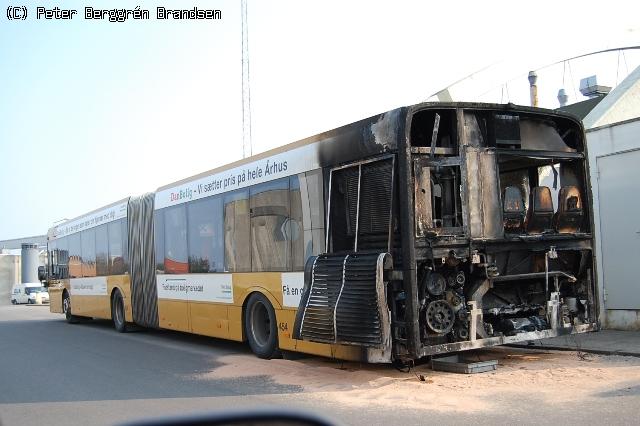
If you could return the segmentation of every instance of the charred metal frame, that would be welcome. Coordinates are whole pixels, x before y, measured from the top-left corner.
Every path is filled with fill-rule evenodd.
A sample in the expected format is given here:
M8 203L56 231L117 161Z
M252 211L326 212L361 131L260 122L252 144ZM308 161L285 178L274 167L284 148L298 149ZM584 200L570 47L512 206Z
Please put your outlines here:
M407 113L407 120L404 138L399 138L398 154L399 194L399 203L408 207L399 211L402 248L403 270L403 288L406 294L405 322L408 356L414 359L420 358L422 345L420 339L417 285L417 271L415 247L415 214L414 205L415 181L413 175L412 154L410 141L411 115Z
M407 111L404 137L399 139L398 149L399 187L399 200L402 206L415 206L417 185L413 174L414 166L413 154L429 154L428 158L419 159L415 162L424 165L459 166L462 190L460 194L463 219L464 236L459 242L467 245L469 255L477 249L482 249L488 253L499 252L522 246L517 242L528 241L528 250L546 250L550 241L562 250L590 250L592 262L588 275L589 287L596 276L596 261L593 246L593 223L592 200L588 168L585 163L588 156L586 142L583 137L583 152L564 152L519 150L515 152L504 149L494 148L496 155L515 155L535 158L560 160L565 159L580 159L584 182L583 190L585 197L583 204L589 217L590 231L582 236L589 239L575 240L573 236L556 235L551 239L543 235L514 239L514 243L509 243L508 238L496 242L486 240L474 241L469 232L470 217L467 166L464 156L466 144L464 126L464 110L490 109L483 105L434 104L417 106ZM415 359L423 356L487 346L505 344L514 342L597 330L600 322L573 326L569 329L555 328L541 331L524 333L513 336L489 337L482 339L475 339L475 329L472 337L467 341L438 345L424 346L420 338L417 287L417 277L416 250L420 249L416 242L416 220L414 207L399 210L402 237L403 273L403 288L406 293L406 321L408 357ZM414 114L423 110L441 110L450 108L456 110L457 131L456 135L457 153L456 157L442 157L435 159L433 154L448 155L455 154L452 149L428 147L411 147L411 127ZM549 277L557 278L565 273L561 271L547 271L542 273L520 274L494 278L496 282L512 280L531 279L545 277L548 286ZM454 248L455 244L445 244L440 253L436 253L437 249L431 244L431 256L436 256ZM593 307L596 311L595 319L599 308L598 294L596 290L591 294ZM540 113L536 109L518 107L517 111L531 114ZM494 111L504 110L511 111L510 106L495 106ZM580 122L575 120L583 136L585 132ZM567 118L567 114L558 113L557 116ZM569 281L575 281L575 277L571 276Z
M368 199L361 204L363 165L391 159L391 192L386 263L384 271L378 266L376 282L383 280L390 314L386 318L391 348L367 347L365 353L368 361L413 360L430 355L588 331L597 330L598 293L594 290L596 261L594 249L592 201L584 129L579 121L568 114L519 106L461 103L426 103L392 111L318 136L328 140L323 161L326 205L325 238L326 256L344 256L333 251L337 248L346 256L367 253L368 239L361 238ZM567 168L569 186L580 181L584 213L589 217L589 229L570 234L505 234L502 217L501 173L521 169L530 174L544 160L580 162ZM543 149L553 146L554 141L520 146L519 139L515 150L496 143L492 128L496 114L518 115L532 121L557 117L552 124L559 131L563 129L574 131L570 144L581 143L580 153ZM353 200L355 171L350 176L350 220L348 240L337 242L332 223L332 192L338 178L333 172L358 167L357 200ZM456 332L432 330L425 334L425 315L427 305L456 295L460 296L455 313ZM490 329L504 318L500 297L515 300L515 310L504 309L511 318L520 318L519 313L539 308L538 318L549 319L533 331L519 331L514 335L508 334L509 329L498 328L497 333ZM424 291L427 274L439 274L448 278L459 272L470 280L465 284L447 286L446 294L433 294L420 300L419 293ZM590 305L569 319L561 313L560 286L564 297L587 297ZM428 202L418 186L419 173L429 173L420 183L440 184L437 208L430 192ZM418 146L413 146L413 120L421 111L432 111L436 116L425 115L415 124L424 130L416 139ZM551 246L572 266L565 268L548 263ZM519 252L511 269L504 252ZM501 265L502 276L488 272L492 262ZM510 285L535 287L524 296ZM520 257L530 257L529 266L518 269ZM442 124L440 113L447 127L439 140L437 130ZM315 281L308 270L305 276L305 292L309 291L308 281ZM503 156L519 156L524 160L505 161ZM432 215L416 210L419 201ZM547 261L543 270L537 267L542 255ZM376 234L382 244L383 228L378 227ZM577 280L576 290L564 286ZM469 332L467 337L457 333L461 328ZM435 218L442 219L442 226L435 222ZM419 219L424 226L417 230ZM556 288L549 288L550 279ZM338 154L343 148L348 154ZM355 344L347 341L334 343ZM496 306L500 311L490 312Z

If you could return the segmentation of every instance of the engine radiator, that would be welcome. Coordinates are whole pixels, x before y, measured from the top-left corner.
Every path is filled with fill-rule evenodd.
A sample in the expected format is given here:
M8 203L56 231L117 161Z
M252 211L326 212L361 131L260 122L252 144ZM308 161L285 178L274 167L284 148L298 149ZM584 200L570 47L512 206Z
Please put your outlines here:
M294 338L324 343L335 343L379 348L388 346L390 342L390 316L386 298L386 283L384 279L384 271L392 266L391 256L387 253L352 253L348 254L324 254L310 259L305 268L305 284L294 328Z

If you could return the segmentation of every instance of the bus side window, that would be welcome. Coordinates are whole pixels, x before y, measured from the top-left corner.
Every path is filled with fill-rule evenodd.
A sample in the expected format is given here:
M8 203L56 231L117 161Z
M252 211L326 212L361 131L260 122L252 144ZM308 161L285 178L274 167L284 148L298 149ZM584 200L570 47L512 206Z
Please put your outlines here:
M81 263L81 244L80 233L75 233L68 236L69 266L69 278L78 278L82 276Z
M252 272L275 271L289 271L291 267L290 240L288 236L290 213L289 190L289 182L288 178L281 179L257 185L250 189L251 242L252 252Z
M305 173L304 180L307 184L301 184L303 188L306 188L306 192L302 192L303 223L305 243L305 254L304 263L309 256L321 254L325 251L325 233L324 224L325 218L323 180L323 174L321 168ZM308 209L308 213L304 212ZM305 194L308 199L305 199Z
M95 234L95 229L88 229L81 232L82 270L82 277L92 277L96 276L96 257Z
M187 245L187 236L186 213L185 204L166 208L164 217L165 227L165 247L164 260L165 272L169 274L183 274L189 272Z
M304 268L305 254L305 242L303 232L303 217L301 191L301 184L299 177L295 175L290 177L290 218L288 222L288 237L290 240L291 260L290 264L293 271L302 271Z
M96 254L95 257L95 271L97 276L108 276L108 235L107 226L108 225L104 224L97 227L95 231Z
M120 275L126 273L126 265L125 261L126 251L126 241L124 237L125 230L122 229L127 226L122 219L108 224L109 256L109 275Z
M53 276L54 272L54 265L57 264L56 254L57 252L56 247L57 249L57 241L49 241L47 249L48 250L47 255L47 259L46 268L50 276Z
M154 237L155 253L156 273L164 273L165 271L164 252L165 254L164 243L164 235L165 231L164 220L164 210L158 210L154 212Z
M189 261L189 273L195 273L222 272L224 269L224 242L223 231L222 200L222 196L215 196L192 202L187 204L187 210Z
M224 194L223 204L224 226L224 251L225 271L232 272L246 272L251 271L250 224L249 211L249 191L246 189L236 191Z
M57 249L54 258L55 256L56 261L54 265L54 269L53 273L57 279L64 279L69 278L69 264L68 237L64 237L56 241L57 245Z

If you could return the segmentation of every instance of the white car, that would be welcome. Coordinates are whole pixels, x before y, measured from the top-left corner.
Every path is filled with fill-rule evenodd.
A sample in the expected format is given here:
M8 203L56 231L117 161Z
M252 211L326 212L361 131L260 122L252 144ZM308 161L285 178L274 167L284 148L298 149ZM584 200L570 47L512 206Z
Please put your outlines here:
M11 304L38 304L49 303L49 294L47 288L43 287L41 283L20 283L13 286L11 294Z

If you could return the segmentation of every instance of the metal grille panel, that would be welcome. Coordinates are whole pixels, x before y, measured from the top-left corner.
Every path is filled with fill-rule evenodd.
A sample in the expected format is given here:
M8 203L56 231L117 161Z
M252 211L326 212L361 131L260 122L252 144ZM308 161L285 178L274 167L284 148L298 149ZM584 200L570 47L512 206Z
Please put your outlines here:
M380 261L388 254L363 254L354 253L347 255L321 255L316 258L311 267L311 273L305 275L305 288L293 337L324 343L336 343L378 347L384 343L384 324L382 310L387 310L386 300L381 300L380 294L384 294L384 286L381 275Z
M391 211L393 175L393 164L391 159L389 159L362 165L362 170L360 196L360 211L358 229L358 250L374 250L387 251L389 246L389 230Z

